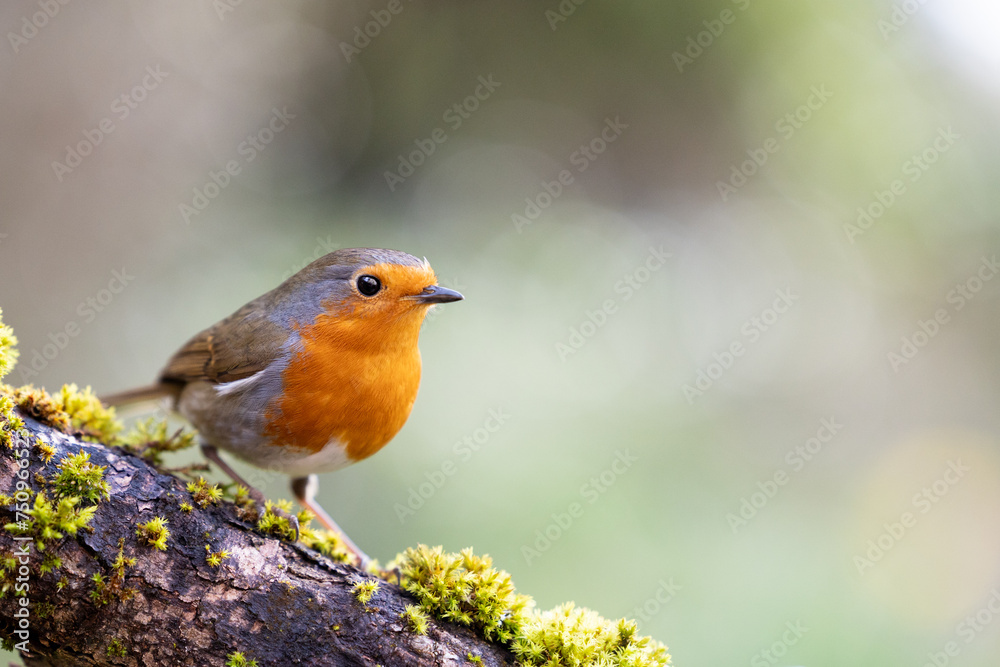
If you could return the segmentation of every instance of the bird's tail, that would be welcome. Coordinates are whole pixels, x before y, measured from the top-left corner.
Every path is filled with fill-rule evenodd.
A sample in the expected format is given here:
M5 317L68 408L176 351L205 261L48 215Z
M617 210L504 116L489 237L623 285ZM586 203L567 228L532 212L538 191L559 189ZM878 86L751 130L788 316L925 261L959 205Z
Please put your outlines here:
M154 400L165 397L176 398L179 393L180 386L171 383L161 382L159 383L114 394L99 397L102 403L109 406L122 406L141 402Z

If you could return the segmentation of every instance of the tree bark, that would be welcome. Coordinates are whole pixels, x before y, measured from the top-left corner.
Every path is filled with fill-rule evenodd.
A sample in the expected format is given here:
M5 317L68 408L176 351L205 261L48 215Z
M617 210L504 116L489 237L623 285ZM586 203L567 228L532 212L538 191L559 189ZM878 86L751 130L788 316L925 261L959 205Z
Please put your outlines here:
M432 620L426 636L414 634L399 615L412 599L396 585L383 581L367 608L355 598L353 584L373 577L352 566L336 563L311 550L254 533L253 526L238 519L234 507L228 503L184 513L179 504L192 501L183 481L158 471L143 460L117 448L82 441L25 417L26 429L57 451L49 464L42 462L38 448L30 450L30 486L37 492L55 475L57 463L67 455L88 451L92 463L106 467L105 479L110 485L110 499L99 501L90 529L47 543L44 552L37 552L33 542L18 542L10 531L0 530L0 553L4 558L30 544L26 576L30 638L22 658L27 666L132 665L147 667L165 665L226 665L227 657L237 650L262 667L273 665L380 665L389 666L462 665L471 653L487 665L515 665L513 657L505 649L485 642L465 628ZM133 590L100 606L91 599L97 573L110 582L121 539L125 556L137 559L134 566L125 568L123 588ZM20 592L9 590L0 602L0 633L18 643ZM170 534L165 551L158 551L136 536L137 524L159 516L166 518ZM0 492L13 496L18 468L15 450L0 448ZM217 568L208 565L205 545L231 553ZM51 552L62 562L54 571L41 573L43 558ZM15 522L13 507L0 508L2 523ZM4 581L16 581L17 571ZM17 437L16 450L24 446Z

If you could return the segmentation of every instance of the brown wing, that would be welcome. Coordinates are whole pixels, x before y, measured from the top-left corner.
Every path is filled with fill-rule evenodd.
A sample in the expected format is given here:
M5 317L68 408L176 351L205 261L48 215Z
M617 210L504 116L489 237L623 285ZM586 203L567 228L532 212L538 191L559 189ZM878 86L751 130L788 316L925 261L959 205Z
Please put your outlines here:
M232 315L195 336L173 356L161 374L161 380L169 382L189 382L201 380L216 382L227 382L245 378L265 368L279 355L288 335L286 330L263 315L261 305L255 301L249 303Z

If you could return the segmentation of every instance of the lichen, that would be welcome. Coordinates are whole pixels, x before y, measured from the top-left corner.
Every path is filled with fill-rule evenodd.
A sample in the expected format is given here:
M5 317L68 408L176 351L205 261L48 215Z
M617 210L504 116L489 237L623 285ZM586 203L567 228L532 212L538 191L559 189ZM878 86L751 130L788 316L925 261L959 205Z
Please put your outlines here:
M157 516L144 523L139 523L135 534L149 545L160 551L165 551L167 547L167 541L170 535L170 531L166 528L168 520L161 516Z
M611 621L590 610L568 603L546 612L535 612L531 599L516 592L508 574L494 569L489 557L476 557L469 548L458 554L445 553L441 547L432 548L420 545L401 554L394 563L401 571L404 589L417 597L420 607L436 617L473 628L483 638L508 647L525 667L565 665L604 667L662 667L669 664L670 657L665 646L647 637L638 637L636 623L624 619Z
M104 479L105 466L99 466L90 462L90 454L81 450L78 454L68 456L62 459L57 466L58 474L51 480L54 496L58 498L77 497L93 502L110 498L110 486Z

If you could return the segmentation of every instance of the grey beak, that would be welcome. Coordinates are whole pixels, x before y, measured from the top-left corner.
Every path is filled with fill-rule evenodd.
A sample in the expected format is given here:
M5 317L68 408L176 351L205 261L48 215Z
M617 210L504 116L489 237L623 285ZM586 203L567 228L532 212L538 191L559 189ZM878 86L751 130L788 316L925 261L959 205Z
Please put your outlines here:
M463 300L463 295L457 291L436 285L433 285L426 288L419 294L409 297L417 301L430 304L451 302Z

